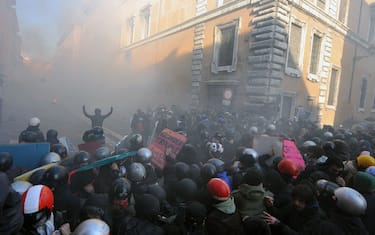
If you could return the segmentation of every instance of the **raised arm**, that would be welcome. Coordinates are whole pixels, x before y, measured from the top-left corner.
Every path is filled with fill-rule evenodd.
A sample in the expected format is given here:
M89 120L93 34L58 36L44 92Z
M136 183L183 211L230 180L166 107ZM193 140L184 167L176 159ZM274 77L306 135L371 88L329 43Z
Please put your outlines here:
M108 117L112 114L113 110L113 109L112 105L110 108L110 112L103 116L103 118L107 118Z
M86 112L85 105L82 106L84 107L82 107L84 115L89 118L92 116L90 115Z

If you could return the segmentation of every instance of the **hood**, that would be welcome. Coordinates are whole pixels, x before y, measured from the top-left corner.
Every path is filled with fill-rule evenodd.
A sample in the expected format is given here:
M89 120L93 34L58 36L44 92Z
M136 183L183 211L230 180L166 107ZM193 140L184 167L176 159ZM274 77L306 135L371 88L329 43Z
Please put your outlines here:
M241 195L243 197L249 200L256 200L263 199L265 195L265 191L262 184L261 184L257 186L253 186L246 184L241 184L239 187L239 192Z
M228 200L215 204L212 206L226 214L233 214L236 210L236 206L235 206L233 197L230 197Z

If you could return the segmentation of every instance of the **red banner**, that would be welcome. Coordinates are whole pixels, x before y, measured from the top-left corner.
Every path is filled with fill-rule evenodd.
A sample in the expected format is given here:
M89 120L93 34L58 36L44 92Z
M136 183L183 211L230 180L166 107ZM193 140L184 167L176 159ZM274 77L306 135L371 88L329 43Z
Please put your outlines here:
M102 142L100 141L91 141L93 142L82 143L84 144L79 144L78 147L80 151L85 151L91 154L95 152L98 148L103 146Z
M187 140L187 137L171 130L169 129L164 129L152 142L149 146L148 148L152 151L153 155L152 160L152 164L157 167L161 169L165 168L166 162L166 152L168 148L169 157L175 158Z

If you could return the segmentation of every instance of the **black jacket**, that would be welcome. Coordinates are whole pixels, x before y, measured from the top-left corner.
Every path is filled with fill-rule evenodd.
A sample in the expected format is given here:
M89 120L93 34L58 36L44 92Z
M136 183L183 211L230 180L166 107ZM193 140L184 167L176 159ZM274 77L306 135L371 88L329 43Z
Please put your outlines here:
M362 221L364 224L370 235L371 234L375 234L375 225L374 221L375 215L375 195L373 194L366 194L362 195L364 196L367 202L367 208L365 214L361 217Z
M10 188L7 175L3 172L0 172L0 234L5 235L9 235L16 234L22 228L23 222L22 203L21 196Z
M207 230L208 234L223 235L240 235L245 234L242 223L241 217L234 205L233 199L231 198L226 201L214 205L207 218L206 225ZM233 201L233 205L232 206L231 200Z
M126 217L122 222L119 229L118 233L115 235L161 235L165 234L164 230L160 227L146 220L135 217Z
M22 131L19 136L19 143L23 143L21 142L28 143L36 143L45 142L45 140L44 135L42 131L40 131L39 127L29 126L26 130Z

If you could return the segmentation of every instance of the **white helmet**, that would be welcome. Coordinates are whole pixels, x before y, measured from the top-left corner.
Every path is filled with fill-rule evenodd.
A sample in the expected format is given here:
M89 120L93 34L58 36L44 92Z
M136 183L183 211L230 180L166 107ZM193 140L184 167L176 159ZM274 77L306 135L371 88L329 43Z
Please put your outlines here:
M317 145L314 141L308 140L309 141L305 141L302 145L302 147L309 148L307 147L312 147Z
M357 191L351 188L347 187L341 187L339 188L335 189L334 194L337 200L335 205L343 211L351 215L358 216L363 215L365 212L367 208L367 203L365 198Z
M256 126L252 126L250 129L250 133L253 134L257 134L258 132L258 128Z
M108 225L103 221L98 219L88 219L79 224L72 234L73 235L109 235L110 233L110 229Z
M61 161L61 157L57 153L53 152L49 152L43 159L41 163L41 165L46 165L52 163L60 162Z
M29 122L29 126L34 126L35 127L39 125L40 123L40 119L36 117L31 117L33 118L30 118Z
M23 193L33 185L30 182L26 181L14 181L11 185L12 189L17 192L21 195L23 195Z
M327 131L323 133L323 136L328 139L332 139L333 137L333 136L332 132Z

